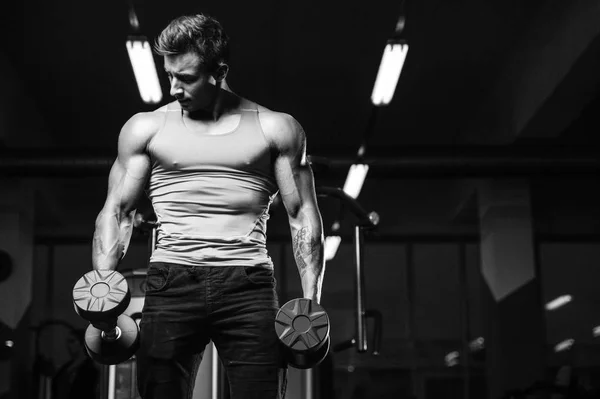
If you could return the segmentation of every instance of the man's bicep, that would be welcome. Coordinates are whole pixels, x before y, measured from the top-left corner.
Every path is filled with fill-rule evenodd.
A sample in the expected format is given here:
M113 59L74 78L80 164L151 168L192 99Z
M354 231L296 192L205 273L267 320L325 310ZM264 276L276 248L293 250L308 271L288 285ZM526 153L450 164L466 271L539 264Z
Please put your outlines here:
M312 205L316 205L314 182L312 171L309 165L298 161L285 156L281 156L277 159L275 170L276 178L281 197L288 214L294 218L303 206Z
M273 124L278 127L273 129L275 133L273 137L276 145L278 154L275 163L275 174L280 193L284 204L288 213L291 217L295 217L298 211L306 205L310 205L316 202L314 190L314 183L312 171L306 159L306 135L301 125L292 116L279 114L279 118L276 118Z
M145 134L141 130L145 127L143 123L137 122L132 118L123 128L119 137L118 151L118 155L111 169L109 176L109 181L108 202L126 211L130 211L134 208L138 198L142 194L148 177L150 172L150 160L145 150L146 146Z
M118 187L121 181L123 174L123 169L117 157L117 159L113 163L109 173L108 182L108 191L107 196L110 200L112 194Z
M108 191L105 204L105 208L113 209L115 211L129 212L135 208L136 203L143 191L145 183L145 179L133 179L130 174L132 172L117 159L114 163L111 169L108 181ZM129 161L130 169L133 165Z
M126 212L133 210L144 189L150 169L148 157L144 154L138 154L122 159L117 159L112 168L109 177L109 183L108 202L121 209Z

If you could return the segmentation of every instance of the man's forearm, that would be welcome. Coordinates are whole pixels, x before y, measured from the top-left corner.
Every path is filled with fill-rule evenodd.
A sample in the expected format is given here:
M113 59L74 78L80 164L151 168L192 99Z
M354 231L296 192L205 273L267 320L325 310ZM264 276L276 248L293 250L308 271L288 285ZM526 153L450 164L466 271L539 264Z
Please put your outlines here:
M127 250L133 229L133 220L135 212L131 212L128 214L120 214L117 212L111 212L104 210L97 217L93 240L92 251L92 262L94 270L115 270L119 262L123 257Z
M292 243L294 255L300 276L304 297L314 299L320 303L321 292L324 272L324 249L322 224L319 217L314 215L304 215L291 222Z

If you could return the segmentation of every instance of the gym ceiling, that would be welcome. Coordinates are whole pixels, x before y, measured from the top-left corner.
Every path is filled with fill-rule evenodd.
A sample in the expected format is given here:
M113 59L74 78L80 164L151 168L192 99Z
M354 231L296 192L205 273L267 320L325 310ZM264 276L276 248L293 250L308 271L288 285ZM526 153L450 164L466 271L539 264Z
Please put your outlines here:
M354 158L374 109L369 99L386 41L392 34L401 11L406 17L405 34L410 48L392 103L378 110L367 152L369 158L396 159L407 154L439 154L446 158L466 148L482 149L483 157L489 149L500 149L504 155L522 149L539 153L550 151L587 156L597 148L600 124L600 3L596 0L561 1L539 0L426 0L353 2L349 1L212 1L133 1L140 21L140 33L153 40L169 20L184 13L205 12L218 18L229 33L232 47L231 68L228 81L233 90L270 108L294 115L307 131L309 154L333 159ZM114 157L119 129L132 114L158 107L142 103L124 44L131 32L128 1L85 2L73 0L50 1L34 0L12 3L2 17L3 44L0 49L0 64L6 87L1 102L0 139L5 159L30 154L96 155ZM49 183L48 198L41 213L62 213L90 199L78 182ZM164 95L161 105L170 101L166 79L159 57L155 57ZM82 196L74 205L63 205L79 189ZM87 191L103 194L104 186ZM91 207L96 210L102 200L96 200ZM397 169L392 162L389 173L393 175Z

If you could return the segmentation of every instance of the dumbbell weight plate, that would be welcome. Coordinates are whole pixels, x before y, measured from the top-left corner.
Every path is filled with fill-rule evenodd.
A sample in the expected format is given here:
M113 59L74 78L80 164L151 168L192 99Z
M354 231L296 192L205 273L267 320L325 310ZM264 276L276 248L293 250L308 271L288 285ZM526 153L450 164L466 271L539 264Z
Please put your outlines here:
M91 325L88 326L85 336L85 347L90 357L98 363L109 365L124 362L133 356L139 347L139 329L137 323L129 316L122 314L117 318L117 336L115 340L107 338L103 331Z
M283 345L289 364L297 368L307 368L314 367L323 360L329 349L329 333L330 325L328 316L325 310L317 303L305 298L299 298L290 301L283 305L276 315L275 324L275 329L280 341Z
M330 346L330 339L328 335L323 345L318 349L314 351L303 352L291 350L286 350L286 356L288 363L295 368L300 369L307 369L312 368L320 364L325 358L329 352Z
M104 321L116 318L120 314L127 309L130 302L130 294L127 282L123 275L116 271L112 270L94 270L87 273L78 280L73 289L73 300L76 312L85 319L91 322Z

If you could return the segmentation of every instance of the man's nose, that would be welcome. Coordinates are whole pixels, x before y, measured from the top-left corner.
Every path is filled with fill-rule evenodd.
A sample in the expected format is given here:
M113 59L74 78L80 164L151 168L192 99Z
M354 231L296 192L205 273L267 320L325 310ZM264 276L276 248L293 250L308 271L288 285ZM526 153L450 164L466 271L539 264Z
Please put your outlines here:
M171 96L178 98L182 96L183 94L183 89L180 85L177 80L173 79L171 82L170 93Z

